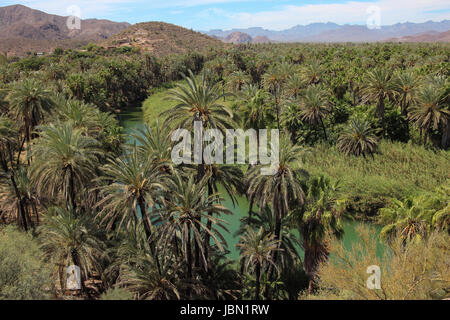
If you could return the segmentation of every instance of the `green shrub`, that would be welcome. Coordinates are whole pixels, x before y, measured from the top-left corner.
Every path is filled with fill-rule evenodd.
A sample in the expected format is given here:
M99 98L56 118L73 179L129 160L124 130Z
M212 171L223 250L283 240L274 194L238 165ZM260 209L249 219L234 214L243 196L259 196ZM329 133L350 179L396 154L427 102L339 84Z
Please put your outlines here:
M41 259L42 253L39 248L36 240L26 233L18 231L15 227L9 226L0 231L0 300L28 300L49 299L52 289L51 272L49 266L44 263Z

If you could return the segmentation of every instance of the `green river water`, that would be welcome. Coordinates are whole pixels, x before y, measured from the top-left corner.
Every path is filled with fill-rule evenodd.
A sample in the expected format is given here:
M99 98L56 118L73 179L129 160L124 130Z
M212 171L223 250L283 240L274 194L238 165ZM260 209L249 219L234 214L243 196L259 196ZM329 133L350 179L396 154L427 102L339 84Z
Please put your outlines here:
M234 213L223 218L229 223L225 226L231 232L222 234L227 241L229 253L228 257L233 260L237 260L239 256L239 252L236 248L239 239L235 235L240 226L240 219L248 214L249 204L245 197L238 197L238 204L234 207L231 200L224 191L222 195L225 199L224 205ZM129 134L135 129L142 128L144 123L143 118L143 113L141 107L129 109L119 114L119 120L122 127L123 125L129 144L134 141L129 139ZM356 232L356 226L361 223L359 222L348 220L344 222L344 236L342 240L346 248L350 249L353 244L360 240ZM373 228L378 232L380 231L380 227L372 225ZM303 254L300 248L299 251Z

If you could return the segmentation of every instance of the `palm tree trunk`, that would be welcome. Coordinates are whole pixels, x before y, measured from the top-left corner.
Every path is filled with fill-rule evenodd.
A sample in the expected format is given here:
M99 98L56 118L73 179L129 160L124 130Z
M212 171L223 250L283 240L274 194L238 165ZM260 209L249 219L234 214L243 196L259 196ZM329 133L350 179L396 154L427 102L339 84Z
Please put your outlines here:
M442 137L441 144L442 149L446 150L450 145L450 119L448 119L446 124L445 124L443 133Z
M274 95L276 108L277 118L277 129L280 130L280 124L279 109L279 105L277 96L277 92L275 90Z
M379 117L381 121L382 131L382 136L384 139L385 133L385 121L384 112L385 114L384 98L382 97L380 97L378 103L377 109L378 117Z
M255 300L259 300L260 298L260 283L261 267L260 263L257 263L255 269L256 282L255 295Z
M325 141L327 141L327 135L325 126L321 117L320 120L321 124L324 134Z
M158 271L161 275L161 269L158 257L156 253L156 252L153 241L151 239L152 234L150 221L149 220L147 213L144 199L141 197L138 198L138 203L140 210L146 236L146 240L148 241L151 253L155 260L158 270Z
M190 286L190 285L192 281L192 254L191 241L191 237L190 235L191 231L189 227L188 231L186 247L187 276L188 284L187 291L187 295L189 298L191 293Z
M75 200L75 192L74 179L72 167L70 165L69 170L69 184L70 188L69 192L70 200L75 216L79 215L77 213L76 207L77 208Z
M275 240L280 241L281 239L281 226L282 208L280 203L281 199L275 199L274 203L275 227L274 234ZM273 277L274 271L274 265L277 264L278 256L278 250L274 250L272 253L272 259L273 263L270 264L268 270L268 278L270 281ZM268 287L266 287L265 290L265 295L267 299L270 299L270 291ZM279 248L279 242L276 247Z
M210 235L207 231L205 234L204 244L205 258L205 259L208 264L208 260L210 248ZM212 221L209 219L208 218L207 225L207 230L210 231L211 231L212 227ZM213 193L212 187L209 183L208 185L208 196L211 196ZM212 217L212 212L208 212L208 216ZM206 268L207 270L207 265Z
M18 209L20 217L19 219L21 224L25 231L28 231L29 227L27 224L26 214L25 209L25 207L22 196L21 196L15 180L15 178L14 171L12 171L10 175L10 179L11 181L18 200Z

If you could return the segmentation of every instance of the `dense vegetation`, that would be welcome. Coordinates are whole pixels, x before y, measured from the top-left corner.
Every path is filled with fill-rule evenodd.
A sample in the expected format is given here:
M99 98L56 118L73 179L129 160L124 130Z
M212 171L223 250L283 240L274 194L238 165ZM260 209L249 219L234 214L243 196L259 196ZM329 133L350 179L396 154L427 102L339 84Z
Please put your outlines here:
M389 299L418 298L442 299L450 292L449 266L450 198L450 118L449 45L422 44L322 45L270 44L211 49L204 52L159 58L132 48L105 49L91 44L84 51L58 50L49 56L0 61L0 106L1 224L17 224L20 232L7 225L0 228L0 298L70 297L65 287L65 267L74 264L80 266L83 287L76 297L111 299L240 299L359 298ZM274 176L261 176L260 166L212 165L175 165L171 160L171 131L180 127L191 129L195 120L201 120L204 128L280 128L280 163ZM225 216L231 214L219 190L235 201L237 196L247 196L251 206L239 232L240 261L228 261ZM361 244L345 253L341 242L343 218L365 219L382 225L381 239L387 248L380 258L368 230L360 230ZM140 103L150 96L144 107L150 124L126 137L114 114ZM383 268L382 293L365 290L365 278L356 281L352 274L364 275L366 267L377 263ZM405 277L422 279L409 285L415 290L402 291ZM47 270L31 283L26 276L38 269ZM124 138L132 138L137 143L127 144ZM420 262L424 253L428 263ZM26 273L19 277L12 272Z

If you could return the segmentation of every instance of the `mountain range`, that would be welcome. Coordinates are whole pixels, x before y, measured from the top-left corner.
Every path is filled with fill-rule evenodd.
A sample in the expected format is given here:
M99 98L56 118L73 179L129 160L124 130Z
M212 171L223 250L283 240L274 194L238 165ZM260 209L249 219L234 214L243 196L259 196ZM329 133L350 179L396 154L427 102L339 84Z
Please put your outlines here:
M246 34L251 37L265 37L271 41L282 42L369 42L384 41L394 38L399 38L435 32L445 32L450 30L450 20L444 20L440 22L429 21L424 23L400 23L389 26L383 26L378 29L370 29L366 26L360 25L339 25L331 22L325 23L315 23L307 25L298 25L288 29L279 31L270 30L258 27L243 29L222 30L218 29L208 31L203 33L222 39L225 39L233 33L239 33Z

